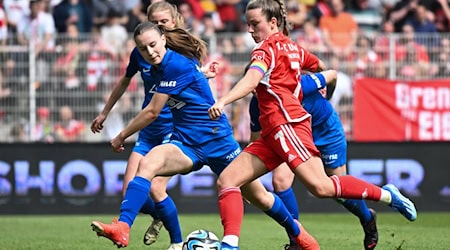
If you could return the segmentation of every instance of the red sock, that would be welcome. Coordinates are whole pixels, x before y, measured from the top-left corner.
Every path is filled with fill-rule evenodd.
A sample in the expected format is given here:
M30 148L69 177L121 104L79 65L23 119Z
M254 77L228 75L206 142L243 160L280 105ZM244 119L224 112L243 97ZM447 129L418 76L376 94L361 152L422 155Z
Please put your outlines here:
M244 208L243 203L241 192L239 188L228 188L220 191L219 196L219 209L221 217L222 224L224 228L224 236L229 235L234 235L239 237L240 233L241 226L243 219Z
M352 176L347 175L343 176L338 176L334 175L330 177L335 187L336 193L336 198L355 199L363 199L375 201L379 201L381 198L381 188L377 186L359 179Z

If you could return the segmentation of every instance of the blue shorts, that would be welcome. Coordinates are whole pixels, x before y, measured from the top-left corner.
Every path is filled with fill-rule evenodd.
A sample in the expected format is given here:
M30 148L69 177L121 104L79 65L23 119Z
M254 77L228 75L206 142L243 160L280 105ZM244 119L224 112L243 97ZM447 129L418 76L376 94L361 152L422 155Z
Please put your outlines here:
M144 139L140 137L138 137L138 138L132 151L138 153L144 156L153 148L159 145L164 144L169 142L171 137L172 133L168 133L170 134L166 134L164 137L148 140L150 139Z
M334 111L330 117L325 121L319 125L313 127L312 130L315 145L319 149L323 163L326 168L336 168L346 164L347 160L347 143L344 131L338 114Z
M170 143L175 145L181 149L185 155L187 155L193 162L193 166L191 171L196 171L200 169L207 164L218 177L220 174L242 150L239 144L235 140L233 134L219 139L216 139L200 145L195 145L195 146L183 144L182 142L175 140L171 140Z

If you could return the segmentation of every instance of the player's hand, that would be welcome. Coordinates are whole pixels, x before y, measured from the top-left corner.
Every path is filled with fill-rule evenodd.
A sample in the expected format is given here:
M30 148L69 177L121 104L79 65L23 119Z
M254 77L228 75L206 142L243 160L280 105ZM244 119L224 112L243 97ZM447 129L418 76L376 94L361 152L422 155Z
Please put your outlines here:
M120 153L124 151L125 149L123 144L124 142L124 138L119 132L119 135L118 135L110 141L110 142L112 149L113 152Z
M219 62L215 61L210 61L212 62L209 62L202 67L202 71L207 78L212 78L216 77L219 72Z
M100 132L103 128L103 123L106 119L106 116L101 114L100 114L92 121L91 126L91 130L94 134L96 133L100 133Z
M224 104L219 100L208 110L209 116L212 120L216 120L221 116L223 112Z

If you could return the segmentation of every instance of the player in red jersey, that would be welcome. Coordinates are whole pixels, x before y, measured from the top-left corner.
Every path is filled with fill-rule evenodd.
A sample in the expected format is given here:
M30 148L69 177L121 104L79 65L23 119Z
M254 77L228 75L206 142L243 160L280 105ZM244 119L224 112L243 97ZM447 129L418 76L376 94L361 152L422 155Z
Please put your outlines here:
M261 138L247 146L244 150L225 170L217 180L219 195L219 208L223 225L234 225L232 230L224 230L224 237L222 242L232 246L239 234L243 216L242 196L239 187L271 171L285 161L306 188L316 197L327 198L365 199L380 202L390 206L411 221L415 220L417 216L416 209L412 201L402 195L394 185L390 184L386 185L382 188L351 176L326 176L319 152L313 143L310 116L301 105L302 95L301 85L299 81L302 63L303 53L299 46L287 37L289 33L286 21L286 10L282 0L252 0L247 4L246 11L248 30L257 44L253 51L249 69L242 79L224 96L217 101L209 110L210 119L217 119L223 112L224 106L246 96L256 89L260 112Z

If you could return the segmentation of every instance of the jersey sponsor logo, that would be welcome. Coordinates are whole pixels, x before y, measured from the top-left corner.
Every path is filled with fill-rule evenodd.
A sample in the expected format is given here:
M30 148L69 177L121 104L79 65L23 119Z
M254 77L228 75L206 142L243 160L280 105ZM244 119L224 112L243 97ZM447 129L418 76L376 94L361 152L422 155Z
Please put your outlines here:
M160 82L159 86L162 87L176 87L177 82L175 81L160 81Z
M186 105L186 103L182 101L176 99L172 97L170 97L167 102L167 106L168 105L170 109L180 109Z
M238 154L242 151L240 147L238 147L238 148L228 155L226 156L226 160L229 161L233 160L237 155L240 155Z
M265 57L265 53L262 51L257 51L255 52L254 52L252 56L252 60L259 60L263 61Z

